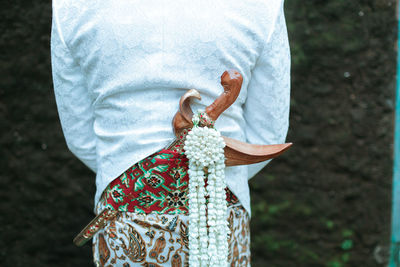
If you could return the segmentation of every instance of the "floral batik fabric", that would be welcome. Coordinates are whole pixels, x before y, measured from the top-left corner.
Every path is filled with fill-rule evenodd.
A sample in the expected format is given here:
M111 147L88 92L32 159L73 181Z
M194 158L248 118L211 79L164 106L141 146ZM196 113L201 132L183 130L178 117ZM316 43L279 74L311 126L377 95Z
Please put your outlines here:
M109 223L93 237L93 254L96 267L109 266L115 266L128 267L139 266L156 267L160 266L189 267L188 228L189 216L181 214L174 215L153 213L149 214L139 214L131 212L120 212L115 219ZM250 220L247 211L239 204L228 206L228 214L227 219L229 223L230 233L228 237L228 260L229 266L236 267L245 267L250 266L250 231L249 224Z
M185 267L189 266L188 229L189 225L188 202L188 161L184 154L165 149L161 149L152 155L138 162L109 184L102 196L96 208L98 214L106 208L119 211L116 217L109 222L93 236L93 253L95 266L115 266L128 267L139 266L164 266ZM250 217L235 195L226 187L226 196L228 208L226 216L230 231L228 238L228 258L229 266L250 266Z
M160 214L188 214L188 185L189 181L188 168L188 160L184 154L167 149L162 149L138 162L132 166L116 179L111 182L105 190L100 201L106 202L106 208L117 211L132 212L143 214L155 213ZM233 204L240 202L238 199L227 187L225 189L227 202Z

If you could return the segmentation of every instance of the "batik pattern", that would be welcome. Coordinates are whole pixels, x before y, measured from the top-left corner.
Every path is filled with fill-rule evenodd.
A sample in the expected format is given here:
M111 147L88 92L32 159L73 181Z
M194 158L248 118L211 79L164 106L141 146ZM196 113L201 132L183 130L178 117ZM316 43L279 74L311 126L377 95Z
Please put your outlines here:
M95 266L119 266L123 267L142 266L155 267L159 266L188 267L188 229L189 225L188 204L188 160L184 154L167 149L162 149L152 155L138 162L109 184L102 196L96 208L98 214L106 208L115 211L119 211L114 219L106 222L104 226L93 237L93 254ZM228 241L229 250L228 259L230 266L250 266L250 219L248 214L237 198L229 189L225 188L227 204L228 205L227 218L230 230Z
M183 267L189 267L188 258L189 253L188 244L188 235L189 219L188 215L180 214L159 214L155 213L147 214L139 214L131 212L120 212L114 221L110 222L93 237L93 247L94 262L97 267L108 267L115 266L128 267L141 266L156 267L160 266ZM229 223L230 233L228 237L228 244L229 248L228 257L229 266L234 267L246 267L250 266L250 229L249 227L250 219L245 209L238 203L228 207L227 219ZM99 205L100 211L104 206Z
M133 212L143 214L155 213L160 214L188 214L188 189L189 177L187 172L188 168L188 160L184 154L165 149L161 149L150 156L136 163L108 185L100 201L106 202L106 207L112 210ZM238 203L237 197L226 187L225 189L227 202L233 204Z

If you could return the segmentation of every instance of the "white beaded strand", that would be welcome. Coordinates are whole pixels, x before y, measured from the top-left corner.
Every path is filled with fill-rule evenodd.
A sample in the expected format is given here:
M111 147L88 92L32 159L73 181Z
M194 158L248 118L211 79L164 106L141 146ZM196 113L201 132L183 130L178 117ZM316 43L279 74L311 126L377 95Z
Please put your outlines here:
M194 127L187 135L184 148L186 156L189 160L189 247L189 266L227 266L228 246L227 239L229 232L228 222L226 217L227 213L225 172L224 141L220 134L215 128L199 127L199 114L193 116ZM204 187L204 180L207 175L208 187ZM207 206L205 196L209 197ZM203 170L208 169L207 174ZM206 205L207 207L207 217L206 214Z

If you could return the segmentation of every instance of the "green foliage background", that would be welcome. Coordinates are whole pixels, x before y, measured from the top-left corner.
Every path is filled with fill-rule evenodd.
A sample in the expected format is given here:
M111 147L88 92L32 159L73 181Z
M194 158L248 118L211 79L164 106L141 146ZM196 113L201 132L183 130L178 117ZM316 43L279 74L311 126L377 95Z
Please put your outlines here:
M252 230L253 265L258 266L384 266L387 262L390 239L393 119L396 63L396 3L392 1L303 1L287 0L285 7L292 54L292 92L290 130L287 140L295 143L294 147L280 158L274 160L251 182L253 215Z

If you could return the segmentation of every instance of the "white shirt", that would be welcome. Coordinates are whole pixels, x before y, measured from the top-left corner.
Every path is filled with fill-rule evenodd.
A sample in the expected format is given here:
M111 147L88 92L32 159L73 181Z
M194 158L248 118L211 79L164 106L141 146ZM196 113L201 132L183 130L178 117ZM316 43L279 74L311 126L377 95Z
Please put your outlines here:
M166 146L174 139L171 122L178 108L179 99L187 89L196 88L203 98L192 105L193 110L203 109L214 101L223 91L219 80L224 70L237 69L243 76L242 89L235 103L220 116L215 126L223 135L253 144L275 144L285 142L288 126L290 87L290 53L282 0L190 0L148 0L144 1L132 0L107 1L103 0L53 0L53 14L51 38L52 67L54 88L61 124L68 148L84 163L96 173L96 205L104 188L133 164ZM267 162L247 166L227 167L226 172L227 185L251 215L248 182Z

